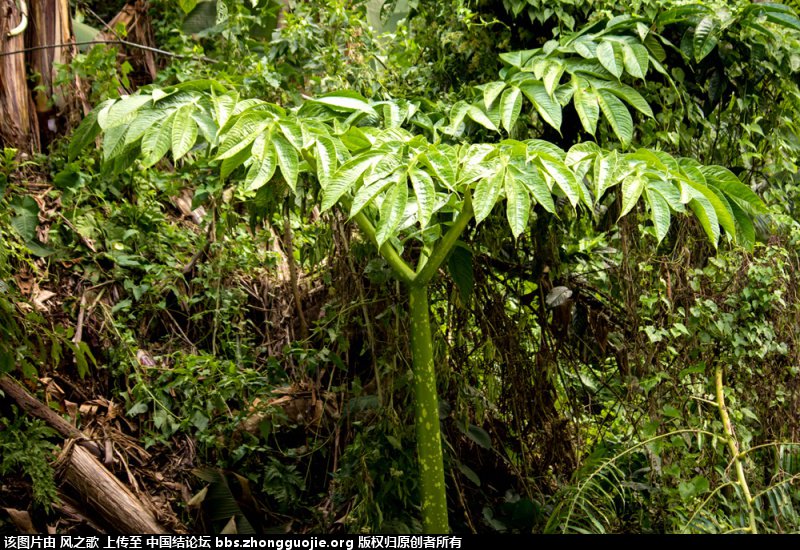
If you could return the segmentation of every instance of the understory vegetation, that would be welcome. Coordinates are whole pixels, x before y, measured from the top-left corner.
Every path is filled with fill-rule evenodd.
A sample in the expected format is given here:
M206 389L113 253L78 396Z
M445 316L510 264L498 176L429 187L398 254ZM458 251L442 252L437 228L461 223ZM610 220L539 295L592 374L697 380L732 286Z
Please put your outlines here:
M790 533L800 531L800 22L797 3L581 0L305 1L154 0L135 3L141 17L107 29L125 2L70 1L73 32L82 45L53 68L52 94L39 114L41 147L28 147L0 131L0 377L18 384L104 449L105 466L149 506L166 531L220 533ZM0 392L0 532L115 532L63 476L70 449L62 433ZM46 88L29 69L32 94Z

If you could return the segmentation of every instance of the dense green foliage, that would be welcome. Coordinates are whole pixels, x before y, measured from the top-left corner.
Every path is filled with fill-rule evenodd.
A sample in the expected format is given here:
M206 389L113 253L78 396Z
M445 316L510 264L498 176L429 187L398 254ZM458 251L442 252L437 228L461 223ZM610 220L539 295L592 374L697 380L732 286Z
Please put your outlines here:
M114 48L97 46L62 69L63 79L99 73L89 96L96 108L45 158L24 159L7 147L0 168L0 371L29 381L50 376L124 405L126 437L137 439L172 479L191 486L197 498L171 494L173 511L193 529L221 530L233 516L239 533L275 529L409 532L448 526L419 504L438 497L454 532L791 532L800 530L800 321L797 157L800 153L800 20L791 7L773 3L599 2L296 2L282 15L273 1L151 3L158 46L190 57L164 61L156 82L132 91L132 67L116 67ZM56 486L45 462L51 449L48 430L3 408L0 473L22 467L36 509L50 514ZM442 479L426 478L427 461L438 452ZM35 444L33 453L20 454L20 432ZM419 373L429 366L432 375L422 388Z

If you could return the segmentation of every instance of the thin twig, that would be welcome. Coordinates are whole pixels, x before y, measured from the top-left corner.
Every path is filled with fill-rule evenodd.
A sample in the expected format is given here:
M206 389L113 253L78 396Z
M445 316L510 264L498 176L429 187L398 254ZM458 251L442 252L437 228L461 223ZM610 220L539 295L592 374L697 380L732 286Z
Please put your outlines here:
M191 59L213 63L219 63L218 60L204 56L200 56L180 54L124 40L92 40L90 41L70 42L36 46L5 52L0 52L0 57L16 54L20 54L45 49L87 45L110 44L122 45L140 49L175 58L184 59Z

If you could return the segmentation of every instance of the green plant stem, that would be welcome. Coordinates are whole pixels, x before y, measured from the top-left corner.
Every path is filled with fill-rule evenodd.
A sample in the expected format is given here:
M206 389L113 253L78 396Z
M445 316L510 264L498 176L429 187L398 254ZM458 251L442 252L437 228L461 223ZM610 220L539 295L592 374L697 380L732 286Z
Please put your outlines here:
M430 281L457 241L472 218L474 212L472 206L470 194L467 191L461 211L452 225L435 247L431 254L424 263L422 263L418 269L414 280L415 284L422 285L426 285Z
M411 345L414 375L415 409L415 418L422 504L423 530L427 533L445 533L449 531L439 415L438 399L431 332L427 285L422 286L411 284L409 298Z
M732 454L738 482L744 496L747 505L749 516L749 529L752 534L758 534L753 501L745 475L738 445L728 413L724 398L723 373L723 367L719 364L715 370L715 382L717 403L721 419L726 436L729 449Z
M379 248L380 253L392 268L395 274L405 283L411 283L415 277L415 273L403 259L389 242L385 242ZM354 216L354 220L359 227L377 247L377 243L375 229L373 225L362 211Z
M473 210L470 196L467 192L461 211L449 229L426 260L422 260L416 273L409 266L390 243L385 243L378 249L400 280L407 284L409 291L410 327L412 360L414 375L415 419L419 468L423 530L427 533L448 533L449 529L439 411L428 298L428 285L472 218ZM360 213L353 218L360 228L377 247L374 226L364 213Z

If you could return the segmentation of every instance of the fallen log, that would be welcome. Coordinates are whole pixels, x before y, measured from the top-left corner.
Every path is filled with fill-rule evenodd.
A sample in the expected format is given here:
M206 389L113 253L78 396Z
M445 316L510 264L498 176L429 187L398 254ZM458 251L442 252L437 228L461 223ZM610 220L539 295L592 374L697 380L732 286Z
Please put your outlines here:
M24 388L7 376L1 376L0 381L0 389L25 411L44 420L67 440L58 463L59 479L80 496L83 501L95 511L114 532L133 534L153 533L160 534L168 532L156 519L151 509L137 497L94 456L90 450L100 453L98 445L87 438L84 434L27 392Z
M139 534L146 533L164 534L168 531L158 523L153 514L121 481L112 474L90 453L80 446L66 444L62 478L66 484L82 497L85 503L95 510L114 531L129 534Z

